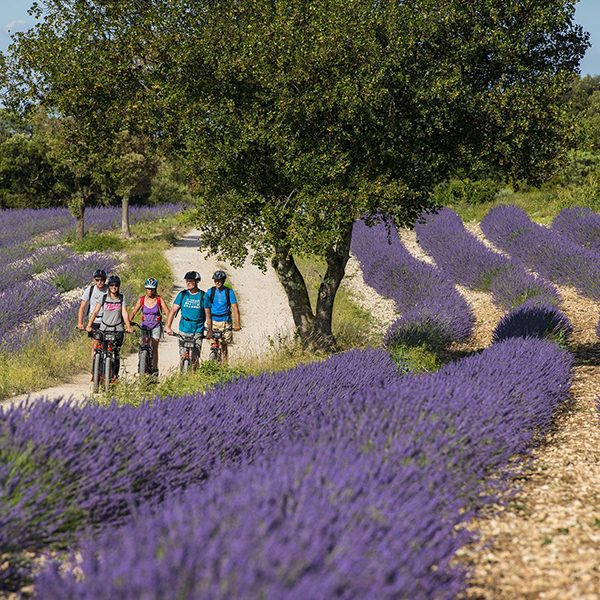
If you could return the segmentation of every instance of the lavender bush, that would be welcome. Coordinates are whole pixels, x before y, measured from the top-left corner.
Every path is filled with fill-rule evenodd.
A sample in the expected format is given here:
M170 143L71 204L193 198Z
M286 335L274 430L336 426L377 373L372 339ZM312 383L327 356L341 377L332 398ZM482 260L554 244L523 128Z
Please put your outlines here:
M466 339L473 333L474 316L470 307L453 286L436 268L412 257L401 243L395 229L389 237L384 225L369 227L360 220L354 226L351 250L360 263L365 282L381 294L394 300L398 310L402 315L392 326L386 335L385 342L392 345L399 342L412 343L426 342L437 346Z
M168 492L203 481L225 466L253 460L257 455L277 445L280 440L300 436L322 418L332 400L348 398L362 390L380 388L399 377L398 372L385 353L376 351L346 353L321 363L302 366L286 373L274 374L266 373L208 393L145 404L141 409L112 406L106 409L93 405L81 407L42 401L30 405L0 412L0 491L0 549L39 548L48 543L61 543L74 531L89 524L98 525L119 521L134 504L148 500L160 501Z
M513 258L547 278L557 283L576 287L582 294L600 301L600 255L576 244L555 231L533 223L521 208L510 205L502 205L491 209L481 223L481 227L486 236L499 247L511 254Z
M551 306L543 306L529 301L503 316L494 331L492 339L494 343L510 338L519 337L549 338L558 341L566 341L570 336L573 330L571 322L561 311Z
M581 246L596 252L600 252L600 215L587 207L570 207L562 210L554 219L552 225L552 229L564 237Z
M202 486L194 485L183 495L170 495L161 506L145 506L121 529L107 531L83 548L83 582L61 572L55 563L36 581L36 592L42 598L87 598L244 597L289 598L310 597L449 598L464 590L464 572L452 559L469 534L456 527L471 517L472 511L490 498L490 476L532 445L534 439L549 427L554 409L567 398L570 376L571 356L550 342L535 340L509 340L428 376L386 377L387 381L346 394L321 395L315 411L297 413L275 446L267 445L234 470L228 462ZM239 399L226 396L242 382L218 390L224 395L217 411L223 419ZM286 389L265 392L265 402L283 408L288 401L278 395ZM222 440L228 449L230 429L226 426ZM368 353L363 369L363 373L377 353ZM319 381L336 382L322 372ZM140 427L152 421L144 416Z
M495 303L505 309L511 309L527 301L534 301L539 304L557 306L561 300L554 286L526 272L524 268L510 259L488 248L465 228L460 217L450 209L445 208L436 213L425 214L415 227L420 244L427 253L434 258L438 266L455 281L469 288L491 292Z

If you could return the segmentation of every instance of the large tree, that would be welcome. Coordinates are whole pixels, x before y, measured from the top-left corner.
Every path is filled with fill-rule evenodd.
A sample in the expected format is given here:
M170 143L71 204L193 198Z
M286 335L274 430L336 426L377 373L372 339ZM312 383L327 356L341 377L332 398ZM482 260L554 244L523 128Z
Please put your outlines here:
M348 259L353 220L361 216L410 223L430 202L430 190L460 167L500 169L506 176L538 182L550 175L562 150L567 116L559 103L586 47L588 38L573 22L574 2L569 0L393 0L211 0L146 0L46 0L40 26L23 36L15 55L32 56L36 43L52 54L30 67L48 88L69 97L72 103L92 104L103 128L118 118L148 131L181 157L198 197L203 247L237 264L250 253L258 265L271 261L287 294L299 335L306 344L330 345L333 302ZM314 310L294 257L306 253L324 257L327 265ZM66 71L72 87L65 91L58 84Z

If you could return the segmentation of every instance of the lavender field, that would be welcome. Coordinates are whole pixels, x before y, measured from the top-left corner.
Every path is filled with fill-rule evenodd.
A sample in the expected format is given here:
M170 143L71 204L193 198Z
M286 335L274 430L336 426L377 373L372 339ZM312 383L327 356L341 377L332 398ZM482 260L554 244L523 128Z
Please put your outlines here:
M164 597L364 597L368 592L382 598L452 598L465 588L465 569L452 562L457 550L471 538L467 530L458 528L481 506L497 497L509 478L489 478L549 428L553 412L566 398L570 377L571 355L548 341L509 340L428 376L403 375L382 351L352 352L281 374L266 374L219 387L206 395L172 398L138 409L79 407L42 402L2 414L2 495L0 499L1 544L7 551L70 545L83 548L83 582L51 564L37 577L36 588L39 598ZM89 538L90 525L97 533Z
M67 209L19 210L0 210L0 352L14 353L20 350L43 332L64 341L73 337L75 333L73 325L79 298L66 293L90 284L93 271L98 268L104 268L107 272L115 270L119 259L113 254L92 252L81 254L72 251L63 243L67 235L74 231L75 222ZM120 225L120 208L116 207L88 209L86 213L87 226L90 231L99 232L114 229ZM160 218L177 212L180 208L172 204L158 207L133 207L130 214L132 223Z
M578 236L541 227L517 213L512 231L508 207L487 217L483 229L509 256L491 250L467 231L458 216L445 209L416 226L421 245L436 261L436 267L415 259L401 242L395 229L355 223L352 247L368 284L379 293L393 299L401 316L385 335L384 348L400 343L446 346L470 340L475 322L474 310L455 285L487 292L506 313L496 326L493 345L428 374L416 375L392 361L386 350L351 351L286 371L242 378L201 393L146 401L139 407L40 401L0 411L0 553L4 558L0 582L6 589L33 575L37 598L315 598L457 598L467 589L469 566L456 557L478 534L469 525L482 508L501 499L524 460L552 426L555 413L568 400L574 359L567 341L573 327L561 309L562 297L553 283L587 286L596 250ZM22 301L39 315L56 306L51 327L60 332L61 314L70 312L56 281L77 281L75 257L57 243L10 262L12 272L20 273L18 259L31 274L20 286ZM542 245L566 247L563 264ZM22 558L48 554L40 569ZM40 290L35 294L27 287L33 280Z

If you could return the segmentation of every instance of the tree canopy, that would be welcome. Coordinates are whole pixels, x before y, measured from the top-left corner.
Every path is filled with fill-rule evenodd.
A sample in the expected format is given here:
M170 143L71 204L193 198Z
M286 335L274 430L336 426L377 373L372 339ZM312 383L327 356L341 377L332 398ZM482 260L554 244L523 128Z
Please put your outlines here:
M401 1L343 0L146 0L47 0L39 4L40 25L20 36L13 51L13 81L19 80L22 98L37 97L65 115L78 115L92 140L123 128L144 133L180 157L203 215L199 223L204 247L239 265L249 253L259 265L271 259L287 292L295 322L303 339L330 340L332 303L348 258L352 223L357 217L388 218L408 225L431 203L430 191L456 169L496 169L509 177L538 182L550 176L563 149L568 115L560 103L587 45L587 37L573 21L573 0L471 0L407 0ZM293 256L308 253L324 256L328 264L314 312Z

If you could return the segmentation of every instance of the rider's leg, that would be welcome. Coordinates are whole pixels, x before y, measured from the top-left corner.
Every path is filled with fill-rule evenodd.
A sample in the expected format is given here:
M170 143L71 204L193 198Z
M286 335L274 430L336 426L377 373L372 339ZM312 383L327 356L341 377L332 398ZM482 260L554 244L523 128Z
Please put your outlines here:
M192 352L192 363L193 371L197 370L200 360L201 348L203 340L203 334L195 334L195 346Z

